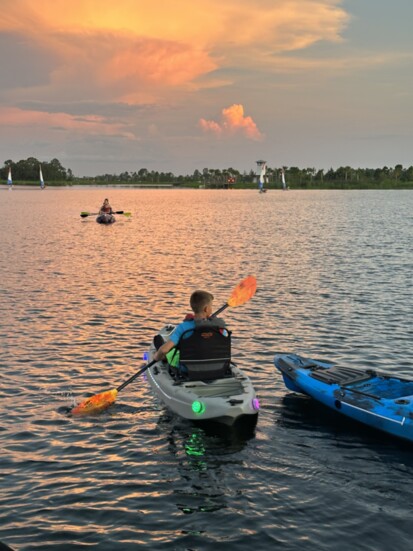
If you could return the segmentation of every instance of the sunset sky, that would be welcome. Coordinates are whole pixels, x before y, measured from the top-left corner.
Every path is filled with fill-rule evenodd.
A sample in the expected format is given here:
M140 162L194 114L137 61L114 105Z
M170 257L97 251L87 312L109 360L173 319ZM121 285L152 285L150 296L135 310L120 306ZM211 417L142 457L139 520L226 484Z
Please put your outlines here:
M196 169L233 167L242 171L256 170L256 160L265 159L270 167L291 166L316 168L406 166L413 165L413 0L397 0L181 0L70 0L0 0L2 15L0 19L0 127L1 167L6 160L18 161L32 156L44 162L56 158L77 177L144 169L190 175Z

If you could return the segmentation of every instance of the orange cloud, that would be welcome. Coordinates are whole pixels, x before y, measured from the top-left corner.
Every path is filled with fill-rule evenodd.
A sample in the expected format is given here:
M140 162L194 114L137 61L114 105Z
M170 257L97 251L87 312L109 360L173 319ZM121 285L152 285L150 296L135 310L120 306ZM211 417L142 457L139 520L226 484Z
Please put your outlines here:
M240 134L249 139L258 141L264 137L259 130L256 124L250 116L244 116L244 107L240 104L233 104L233 105L222 110L222 117L220 122L213 121L202 118L200 119L199 123L202 129L207 132L211 132L219 137L237 134Z
M206 53L198 49L173 42L168 42L161 40L142 40L117 51L99 67L99 73L102 79L107 80L115 79L138 81L145 81L170 86L176 86L192 80L201 74L215 69L217 65L210 59Z
M302 46L320 39L336 40L349 18L346 12L340 6L344 0L257 0L252 4L250 0L228 0L224 3L213 0L181 0L159 3L142 0L96 0L53 0L2 0L2 17L0 29L12 31L18 29L40 37L44 30L53 29L55 34L89 34L93 32L105 33L109 31L115 35L154 38L198 45L201 49L211 48L223 43L239 46L243 44L271 44L279 49ZM303 37L297 42L297 36Z
M8 127L22 127L26 128L43 127L48 127L49 129L77 131L83 134L96 135L104 135L121 136L130 139L134 139L134 135L126 128L124 124L114 124L98 116L72 116L65 113L47 113L39 111L28 111L17 108L0 108L0 118L3 128Z
M38 51L52 52L55 65L45 86L23 91L38 99L44 99L57 94L76 99L101 99L107 101L124 101L135 103L169 101L171 90L183 91L210 86L209 74L215 86L223 82L228 83L228 77L217 79L213 70L227 67L249 69L261 67L271 70L277 70L278 56L284 52L304 48L320 40L337 41L348 20L346 12L340 6L343 0L257 0L253 3L249 0L228 0L221 2L214 0L180 0L158 3L145 0L56 0L2 0L2 15L0 30L21 35L26 43L31 41Z

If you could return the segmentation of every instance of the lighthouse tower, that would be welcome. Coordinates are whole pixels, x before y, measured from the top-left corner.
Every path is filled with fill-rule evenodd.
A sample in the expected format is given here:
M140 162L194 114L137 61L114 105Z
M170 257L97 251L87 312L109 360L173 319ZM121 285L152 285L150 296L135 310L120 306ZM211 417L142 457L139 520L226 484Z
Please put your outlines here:
M267 171L266 161L262 160L258 160L257 162L256 160L257 166L257 170L259 189L260 193L262 193L266 191L264 187L264 183L268 182L268 178L266 176L266 169Z

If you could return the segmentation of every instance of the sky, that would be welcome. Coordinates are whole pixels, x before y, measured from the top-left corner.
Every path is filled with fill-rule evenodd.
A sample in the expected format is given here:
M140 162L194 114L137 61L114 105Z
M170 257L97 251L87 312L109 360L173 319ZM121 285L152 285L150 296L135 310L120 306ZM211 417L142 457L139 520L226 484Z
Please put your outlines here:
M326 169L347 166L355 168L376 168L413 165L413 0L185 0L70 0L0 0L1 13L0 24L0 164L32 157L48 162L56 158L76 176L93 176L145 169L186 175L205 168L234 168L241 171L257 170L256 160L265 160L269 166Z

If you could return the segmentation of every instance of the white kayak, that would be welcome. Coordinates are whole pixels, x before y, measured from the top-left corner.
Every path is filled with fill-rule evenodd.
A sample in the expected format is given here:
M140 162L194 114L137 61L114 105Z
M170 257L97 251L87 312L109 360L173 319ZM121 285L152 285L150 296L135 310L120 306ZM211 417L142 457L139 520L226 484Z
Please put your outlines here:
M238 419L245 416L252 421L258 417L259 403L253 386L249 378L237 367L231 363L230 372L226 377L206 381L200 380L189 380L174 376L175 370L165 361L161 361L148 368L147 377L153 391L160 401L176 414L186 419L196 421L215 421L231 425ZM166 341L175 329L175 325L166 325L158 334ZM152 361L156 349L154 344L152 344L147 358L148 362Z

